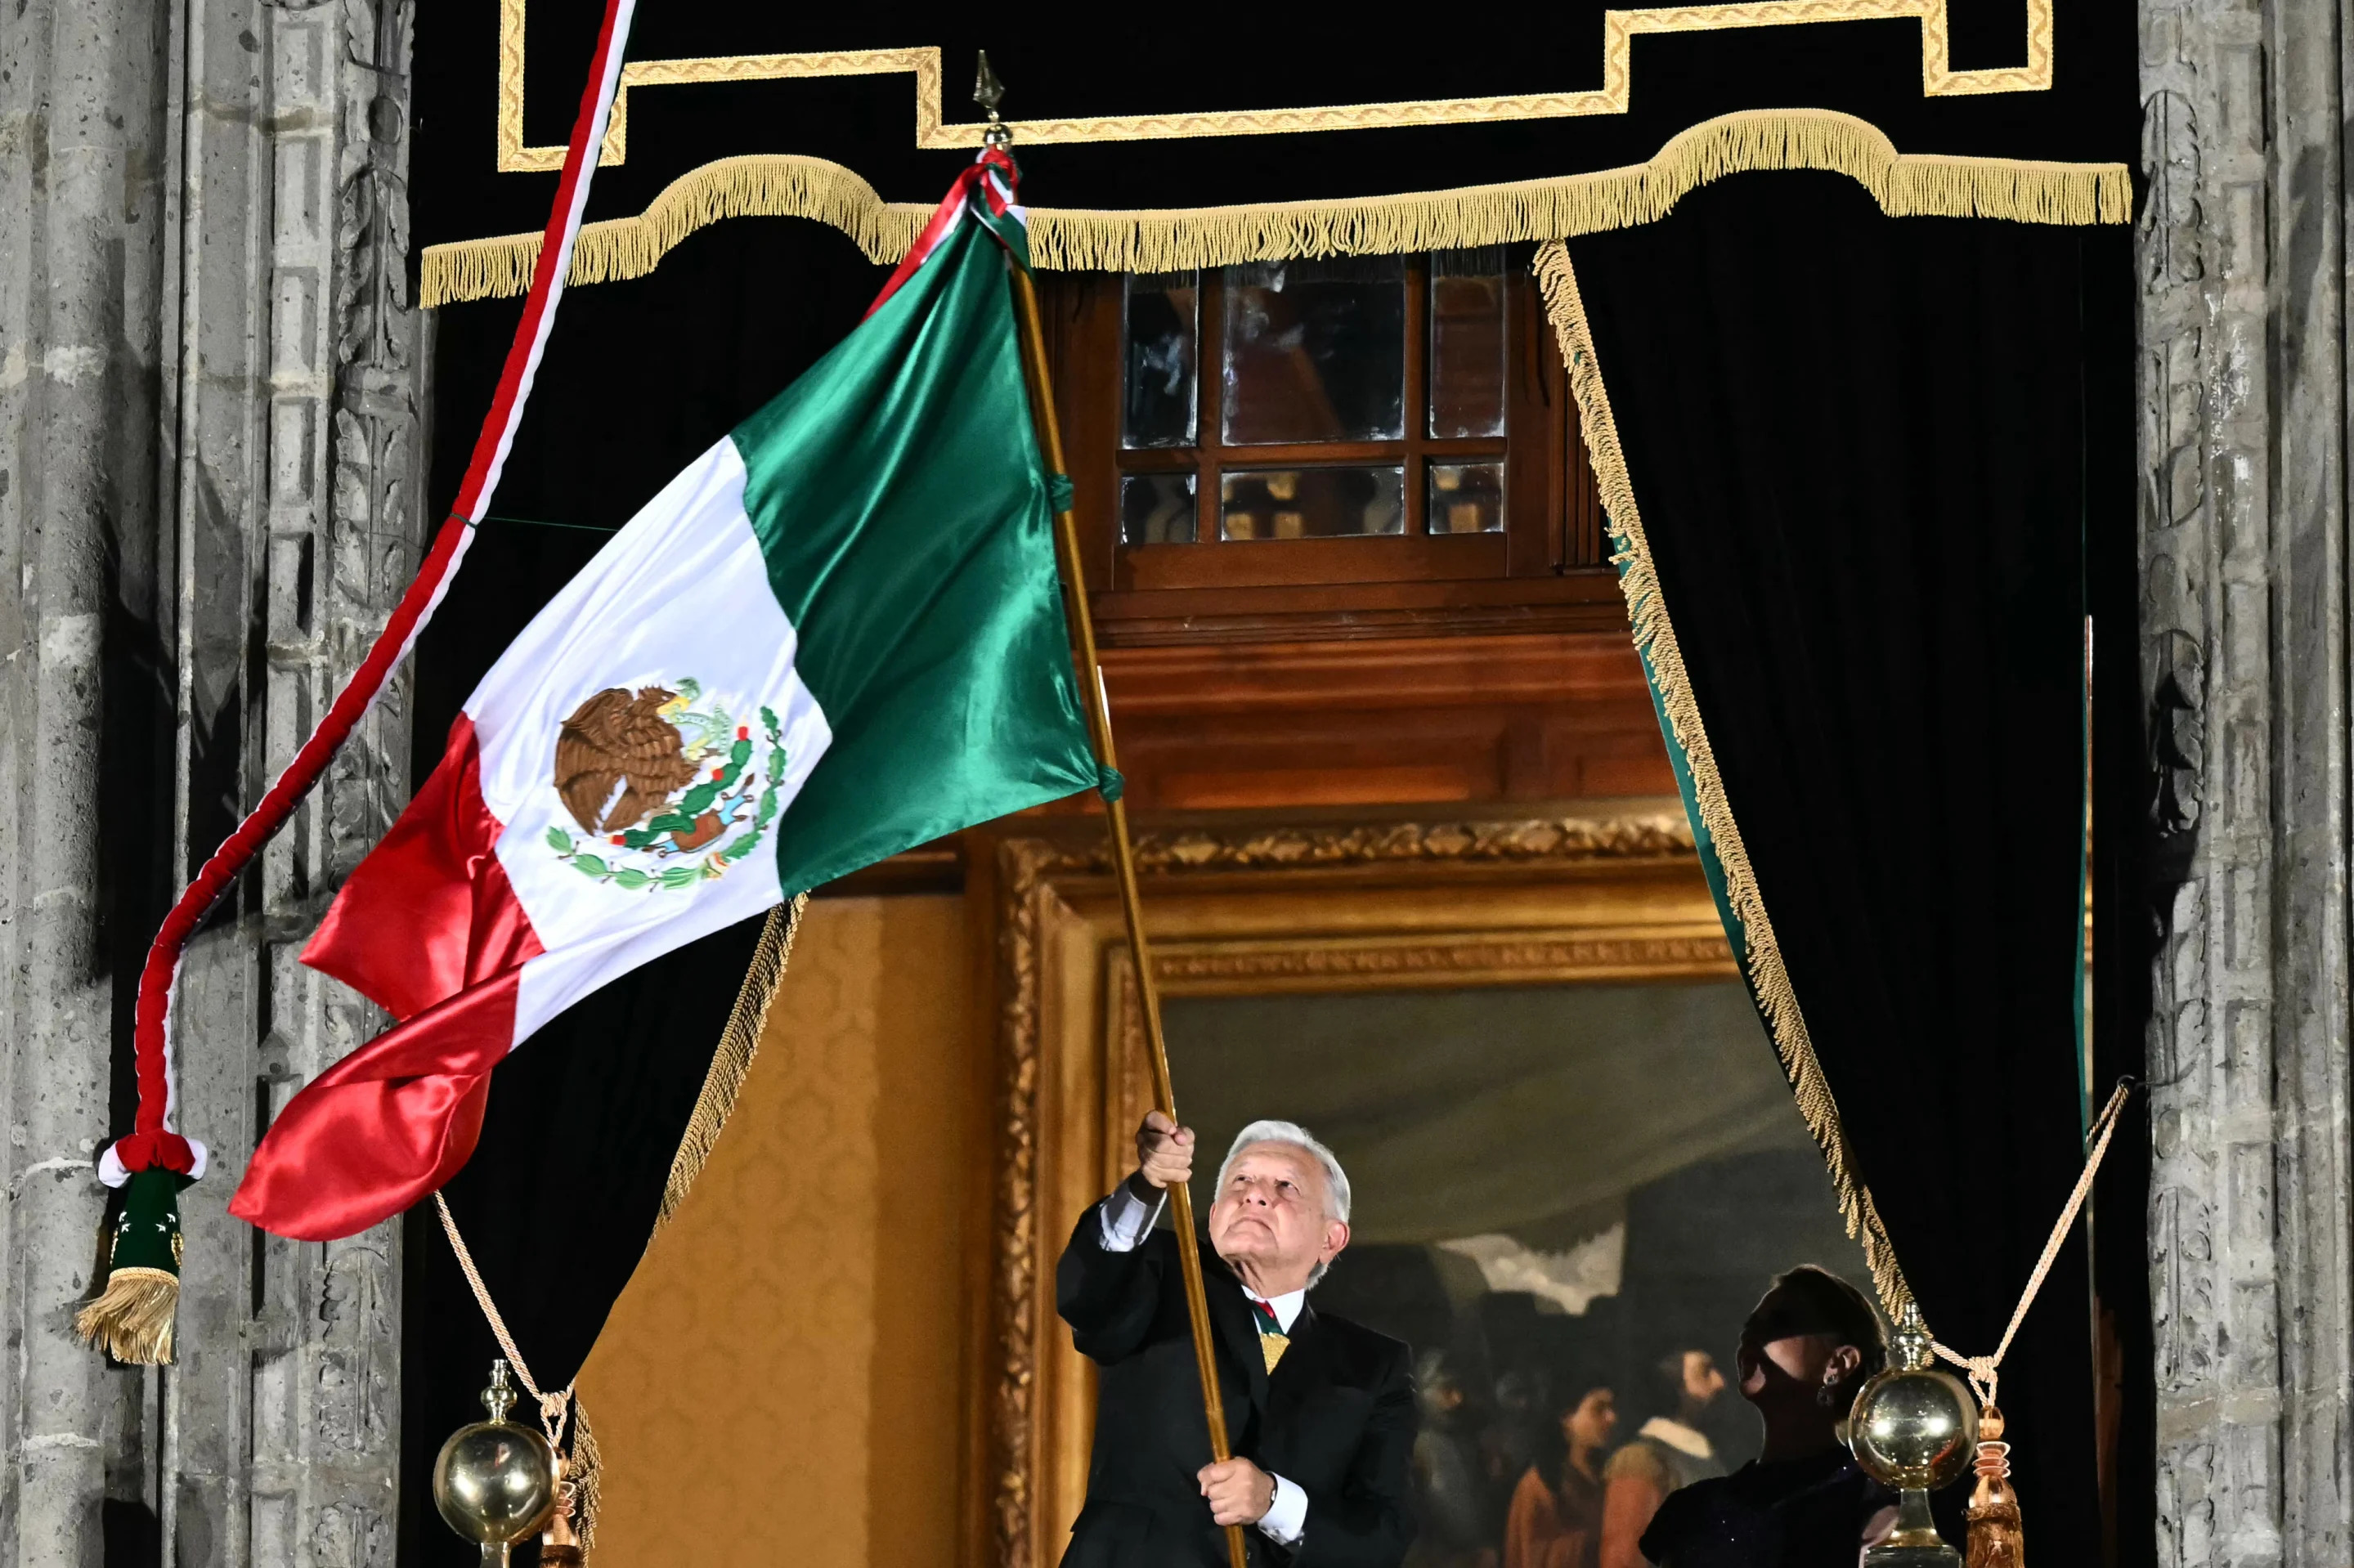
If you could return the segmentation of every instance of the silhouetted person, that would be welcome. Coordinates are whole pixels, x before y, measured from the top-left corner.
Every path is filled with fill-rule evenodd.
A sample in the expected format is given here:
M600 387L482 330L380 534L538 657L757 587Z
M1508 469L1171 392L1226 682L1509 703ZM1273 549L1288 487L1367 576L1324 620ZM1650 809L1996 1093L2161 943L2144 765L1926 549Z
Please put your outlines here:
M1512 1496L1505 1539L1502 1568L1596 1568L1600 1553L1604 1503L1603 1458L1617 1425L1614 1391L1588 1376L1564 1385L1574 1392L1559 1411L1545 1449L1522 1476Z
M1878 1317L1859 1289L1828 1271L1808 1265L1778 1277L1744 1324L1737 1359L1741 1393L1759 1411L1766 1430L1761 1456L1732 1475L1697 1482L1667 1498L1640 1542L1645 1556L1663 1568L1855 1568L1864 1546L1884 1535L1893 1523L1894 1496L1862 1472L1837 1434L1861 1384L1886 1363L1886 1349Z

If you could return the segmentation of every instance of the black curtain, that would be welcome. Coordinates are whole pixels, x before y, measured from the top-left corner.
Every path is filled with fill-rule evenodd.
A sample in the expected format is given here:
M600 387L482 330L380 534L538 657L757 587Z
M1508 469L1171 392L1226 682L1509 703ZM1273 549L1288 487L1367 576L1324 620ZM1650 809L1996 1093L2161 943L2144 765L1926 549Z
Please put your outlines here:
M1665 222L1569 243L1631 482L1700 711L1808 1027L1866 1182L1933 1331L1966 1354L1991 1352L2083 1162L2074 1018L2083 812L2084 562L2091 532L2131 528L2129 476L2109 429L2129 408L2086 365L2130 283L2124 234L1986 221L1887 218L1853 182L1818 174L1737 175L1693 195ZM2005 1361L2000 1391L2037 1554L2099 1560L2087 1280L2080 1230Z

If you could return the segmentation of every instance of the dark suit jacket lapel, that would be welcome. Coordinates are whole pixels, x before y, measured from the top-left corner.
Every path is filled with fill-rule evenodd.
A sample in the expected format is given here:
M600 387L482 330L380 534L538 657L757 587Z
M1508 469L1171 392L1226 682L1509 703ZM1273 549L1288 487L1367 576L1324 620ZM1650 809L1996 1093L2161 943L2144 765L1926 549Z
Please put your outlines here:
M1302 1391L1319 1386L1326 1381L1332 1344L1331 1336L1320 1331L1314 1309L1304 1303L1295 1319L1289 1335L1290 1342L1269 1382L1269 1391L1265 1408L1270 1426L1298 1398Z
M1214 1330L1246 1377L1252 1404L1263 1412L1268 1400L1269 1384L1257 1329L1239 1280L1216 1257L1204 1241L1203 1247L1205 1287ZM1235 1421L1235 1429L1240 1430L1244 1423Z

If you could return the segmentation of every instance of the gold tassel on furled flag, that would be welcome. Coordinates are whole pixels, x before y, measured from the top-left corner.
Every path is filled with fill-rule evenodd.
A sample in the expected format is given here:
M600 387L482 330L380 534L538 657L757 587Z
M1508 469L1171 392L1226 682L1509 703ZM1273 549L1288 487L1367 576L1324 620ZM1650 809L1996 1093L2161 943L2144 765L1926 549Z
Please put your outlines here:
M2009 1481L2009 1444L2001 1440L2005 1423L1999 1407L1989 1403L1981 1410L1975 1469L1978 1478L1967 1510L1967 1568L2023 1568L2021 1518L2017 1498Z

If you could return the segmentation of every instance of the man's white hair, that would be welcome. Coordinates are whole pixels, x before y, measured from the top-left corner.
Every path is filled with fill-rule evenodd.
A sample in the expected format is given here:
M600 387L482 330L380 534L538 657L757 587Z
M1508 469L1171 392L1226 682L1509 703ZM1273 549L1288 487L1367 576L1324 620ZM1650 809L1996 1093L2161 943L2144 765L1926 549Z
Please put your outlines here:
M1288 1144L1305 1150L1316 1159L1325 1176L1329 1216L1346 1224L1350 1218L1352 1197L1350 1181L1332 1150L1296 1123L1284 1120L1264 1119L1248 1124L1237 1136L1219 1170L1216 1197L1224 1194L1233 1165L1248 1147L1267 1143Z

